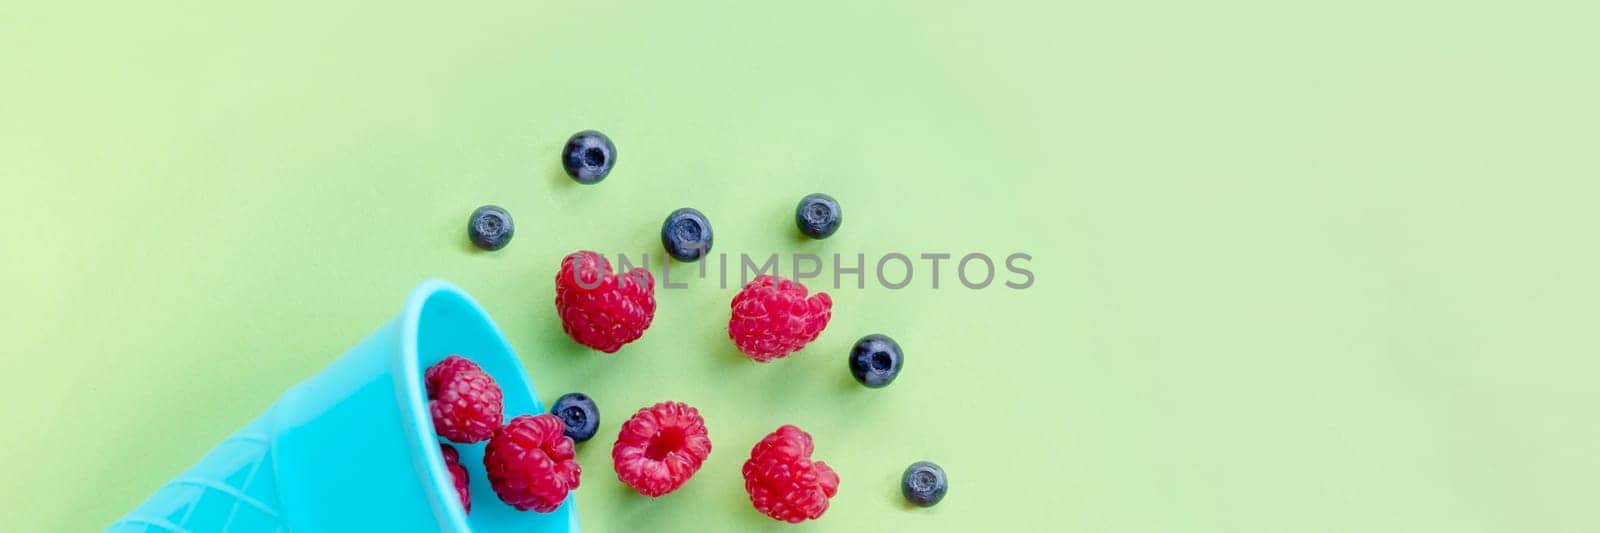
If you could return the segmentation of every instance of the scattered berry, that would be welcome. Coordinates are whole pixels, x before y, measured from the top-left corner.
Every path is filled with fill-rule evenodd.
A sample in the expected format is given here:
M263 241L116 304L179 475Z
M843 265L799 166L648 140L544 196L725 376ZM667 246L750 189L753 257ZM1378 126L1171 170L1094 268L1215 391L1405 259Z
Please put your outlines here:
M564 259L555 281L556 293L555 304L565 332L578 343L606 353L614 353L624 345L638 339L651 323L656 306L653 294L653 276L643 267L618 275L612 273L610 263L600 254L590 251L580 251L569 255Z
M468 224L468 237L474 245L483 250L492 251L498 250L507 245L513 236L514 230L513 220L507 211L497 205L485 205L476 209L472 214Z
M609 173L616 162L617 154L615 146L609 138L602 133L591 130L583 130L570 137L563 150L562 159L565 170L570 177L581 184L594 184L603 180Z
M766 362L783 357L802 348L817 337L825 327L831 315L831 298L824 292L809 297L803 284L779 277L763 275L750 282L731 300L732 311L729 326L729 335L740 351L758 362Z
M713 244L713 237L711 225L703 213L695 209L686 207L675 210L664 221L661 230L662 243L668 254L681 262L694 262L707 255Z
M859 339L852 349L849 362L850 370L857 381L870 388L879 388L889 385L897 376L903 366L903 353L900 346L890 337L880 334L871 334Z
M838 229L842 222L842 212L837 201L829 195L821 193L815 193L803 197L796 207L795 221L801 233L811 238L822 239L829 237Z
M452 478L453 484L462 505L468 514L471 510L468 473L460 463L459 455L455 448L447 444L441 443L440 445L445 464Z
M905 470L902 480L902 492L906 500L921 507L930 507L938 503L946 494L948 487L947 477L943 469L935 463L924 461L919 461L911 465Z
M662 402L640 410L623 424L612 453L615 467L619 480L645 496L658 497L671 492L682 486L700 467L711 451L712 446L702 417L696 409L680 402Z
M823 462L811 460L813 445L810 435L793 425L785 425L768 435L753 447L749 460L742 466L746 489L755 508L764 514L777 520L793 523L820 517L828 508L829 498L835 496L839 482L839 476Z
M479 442L490 438L503 420L503 393L493 378L473 362L458 355L451 355L425 370L424 381L435 431L447 440L463 443Z
M548 513L559 507L570 491L579 487L581 468L575 460L573 441L562 433L563 425L559 418L549 414L517 416L496 432L485 448L484 462L491 487L502 501L518 510Z
M569 393L560 397L552 404L551 413L560 418L564 425L564 434L577 442L584 442L592 438L598 429L599 421L599 413L597 407L591 398L581 393Z

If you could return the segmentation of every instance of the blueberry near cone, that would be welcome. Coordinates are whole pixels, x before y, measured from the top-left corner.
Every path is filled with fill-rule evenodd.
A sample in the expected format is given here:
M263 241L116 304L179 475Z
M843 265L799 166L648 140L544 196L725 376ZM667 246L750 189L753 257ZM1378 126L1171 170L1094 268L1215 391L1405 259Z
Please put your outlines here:
M919 461L909 466L904 472L902 478L902 494L908 502L921 507L930 507L940 502L948 491L948 479L943 469L937 464L926 461Z
M486 205L476 209L471 215L468 225L468 235L471 242L479 248L488 251L498 250L506 246L514 235L514 224L512 218L506 210L498 206L492 205Z
M709 253L713 243L713 234L711 224L705 215L698 210L686 207L672 211L664 221L661 230L662 245L669 255L678 261L691 262L697 261Z
M604 134L593 130L583 130L571 136L562 151L562 160L565 171L573 180L581 184L594 184L606 179L616 162L617 152L612 140Z
M802 198L796 209L795 219L797 227L802 234L815 239L825 239L837 231L842 223L842 211L837 201L831 196L821 193L813 193Z
M885 334L871 334L859 339L852 348L849 359L849 366L853 376L859 383L870 388L880 388L889 385L898 375L904 363L904 356L900 345Z
M587 395L575 392L563 395L553 403L550 412L562 420L565 434L576 442L584 442L591 439L598 429L600 418L598 409L594 401Z

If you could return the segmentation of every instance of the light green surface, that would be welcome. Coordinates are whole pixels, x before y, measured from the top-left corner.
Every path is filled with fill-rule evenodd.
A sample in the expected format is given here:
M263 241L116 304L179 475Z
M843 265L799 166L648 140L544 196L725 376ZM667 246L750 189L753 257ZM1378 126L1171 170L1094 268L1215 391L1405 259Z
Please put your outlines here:
M7 6L0 28L0 261L4 371L0 373L0 530L81 532L103 526L399 309L404 292L424 277L448 277L476 295L500 321L546 397L583 389L601 402L601 438L582 447L581 511L587 530L1120 531L1593 531L1600 527L1596 316L1600 275L1596 11L1583 3L1297 2L1216 3L774 2L498 2L477 6L167 3ZM1038 283L1030 290L930 288L836 290L834 322L812 347L783 362L760 366L738 357L723 332L731 289L660 291L657 322L642 340L609 357L581 350L564 337L552 312L552 275L561 255L581 247L656 252L660 219L684 204L702 208L715 223L717 252L1031 252ZM625 414L664 398L694 403L706 414L715 447L707 465L680 492L649 502L614 480L608 446ZM783 422L806 427L844 482L824 519L791 529L751 510L738 471L753 442ZM909 368L890 388L871 392L850 382L843 357L855 337L881 330L907 347ZM562 176L555 156L565 136L586 127L611 133L621 164L601 186L579 188ZM792 236L792 202L814 190L838 196L848 221L832 240L802 243ZM911 511L898 500L897 474L919 458L943 463L954 486L938 508ZM471 253L462 234L468 212L492 201L516 215L518 236L499 254Z

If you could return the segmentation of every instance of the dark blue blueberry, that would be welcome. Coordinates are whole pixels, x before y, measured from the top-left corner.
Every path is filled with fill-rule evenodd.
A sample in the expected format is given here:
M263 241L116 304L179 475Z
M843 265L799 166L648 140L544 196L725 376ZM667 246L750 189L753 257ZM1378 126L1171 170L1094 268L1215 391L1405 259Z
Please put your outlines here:
M681 262L694 262L708 254L713 242L712 228L704 214L694 208L681 208L672 212L664 221L661 231L662 243L668 254Z
M615 146L607 136L599 132L591 130L584 130L573 135L568 141L563 149L562 158L565 170L570 177L581 184L593 184L602 181L615 165L617 154Z
M476 209L469 220L468 229L469 240L481 249L491 251L498 250L507 245L513 236L514 230L513 221L509 213L499 206L491 205L486 205Z
M948 490L948 482L946 474L942 468L934 463L926 461L919 461L909 466L904 472L902 479L902 492L906 500L919 507L930 507L940 502Z
M833 234L838 229L842 222L842 211L837 201L829 195L817 193L804 196L797 206L795 217L796 223L801 233L807 236L817 239L823 239Z
M870 388L879 388L889 385L897 376L903 366L904 358L901 347L890 337L880 334L873 334L860 338L852 349L849 362L850 370L857 381Z
M560 397L552 404L551 413L561 419L564 425L564 434L577 442L583 442L588 440L596 434L600 420L600 416L596 405L587 395L580 393L569 393Z

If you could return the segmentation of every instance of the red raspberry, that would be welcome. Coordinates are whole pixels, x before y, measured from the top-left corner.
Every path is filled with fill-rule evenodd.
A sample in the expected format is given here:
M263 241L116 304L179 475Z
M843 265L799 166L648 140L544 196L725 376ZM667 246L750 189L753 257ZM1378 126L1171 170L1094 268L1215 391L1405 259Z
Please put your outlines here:
M496 432L485 448L484 463L491 486L502 501L518 509L547 513L556 510L565 499L569 491L579 487L581 468L574 458L574 442L563 433L564 426L559 418L550 414L517 416Z
M491 437L503 419L503 394L494 379L473 362L458 355L451 355L425 370L425 385L434 427L438 435L455 442L470 443L482 441Z
M622 346L639 338L651 323L656 306L653 294L653 276L645 268L637 268L627 273L613 275L609 262L600 253L584 250L566 256L556 277L556 306L566 333L578 343L606 353L614 353Z
M679 402L662 402L640 410L623 424L612 453L618 479L644 496L658 497L678 489L699 469L712 448L703 419L695 408Z
M729 335L740 351L758 362L766 362L783 357L802 348L818 337L831 317L831 298L825 293L818 293L807 299L807 289L800 283L779 277L763 275L750 282L731 301L732 312L729 324Z
M828 507L829 499L836 494L839 478L835 472L823 462L809 459L814 447L810 435L793 425L784 425L756 444L743 468L746 489L755 508L761 512L777 520L795 523L820 517Z
M447 444L440 443L441 450L447 469L450 473L458 496L466 512L470 513L471 505L468 474L464 467L460 464L459 455L455 448Z

